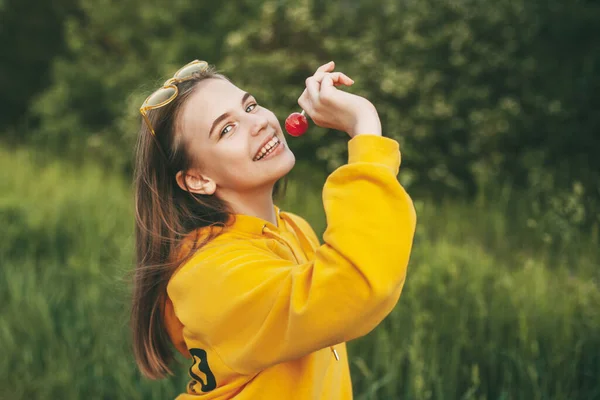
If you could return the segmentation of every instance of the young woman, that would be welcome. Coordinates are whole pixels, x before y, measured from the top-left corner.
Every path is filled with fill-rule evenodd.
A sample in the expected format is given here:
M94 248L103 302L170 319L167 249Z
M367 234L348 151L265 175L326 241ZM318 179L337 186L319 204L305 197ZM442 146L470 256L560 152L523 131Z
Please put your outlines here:
M377 110L368 100L336 88L354 83L348 76L334 70L334 62L323 65L306 82L306 87L298 102L315 124L348 133L348 162L329 175L322 191L327 223L322 245L310 225L300 216L280 210L273 202L274 188L296 163L276 116L201 60L186 65L145 101L140 110L144 118L137 147L135 184L137 261L132 314L133 340L136 360L144 376L157 379L171 372L174 348L190 360L190 383L178 399L258 399L347 400L353 397L345 342L368 334L392 311L402 292L417 220L411 199L397 180L400 163L399 144L393 139L382 136Z

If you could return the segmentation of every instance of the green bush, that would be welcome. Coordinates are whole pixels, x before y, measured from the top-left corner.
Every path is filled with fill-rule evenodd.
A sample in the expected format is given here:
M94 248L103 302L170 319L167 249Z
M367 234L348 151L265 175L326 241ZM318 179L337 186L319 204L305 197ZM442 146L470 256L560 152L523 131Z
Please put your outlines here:
M130 163L130 146L140 121L137 108L145 96L182 64L194 58L208 59L277 113L281 121L298 106L296 100L302 91L305 78L321 63L334 58L339 68L357 80L353 90L373 101L380 112L385 133L400 140L411 156L403 166L416 188L443 193L475 194L479 179L488 182L508 181L521 187L534 187L549 203L558 191L569 191L575 181L585 190L586 220L599 221L593 199L600 199L597 190L600 142L596 139L599 121L600 53L598 45L600 6L587 0L549 0L544 2L524 0L426 0L422 1L366 0L347 2L267 0L224 1L216 3L181 0L161 6L141 1L77 0L77 10L64 21L67 54L54 58L51 69L52 83L31 106L32 115L40 122L39 129L24 132L31 140L73 157L87 158L92 156L125 166ZM314 128L310 135L292 144L297 153L313 157L332 169L345 159L342 136Z
M350 352L356 355L354 382L361 399L589 399L600 397L600 387L595 377L599 374L600 323L597 257L590 246L588 253L579 254L577 260L582 265L560 265L550 268L543 262L544 254L527 254L529 249L503 248L487 244L473 220L484 217L482 210L462 210L455 205L442 209L419 210L420 224L409 273L403 295L397 308L371 336L350 345ZM511 234L510 230L499 229L504 234Z
M356 399L592 399L600 397L600 300L597 243L590 239L550 260L550 246L542 242L520 240L530 236L528 228L508 219L503 211L510 201L460 204L452 203L439 207L415 198L419 216L417 235L404 292L395 311L370 334L348 344ZM0 275L0 399L79 399L87 397L116 399L170 399L185 388L187 363L185 359L174 378L154 383L141 378L132 359L128 327L129 287L128 278L133 262L133 221L130 185L114 172L89 163L79 168L61 161L41 161L32 151L0 149L0 169L14 172L1 181L0 220L4 230L0 248L1 269ZM292 173L288 198L280 206L306 216L320 235L325 227L319 189L326 177L299 163ZM309 184L312 190L299 190Z

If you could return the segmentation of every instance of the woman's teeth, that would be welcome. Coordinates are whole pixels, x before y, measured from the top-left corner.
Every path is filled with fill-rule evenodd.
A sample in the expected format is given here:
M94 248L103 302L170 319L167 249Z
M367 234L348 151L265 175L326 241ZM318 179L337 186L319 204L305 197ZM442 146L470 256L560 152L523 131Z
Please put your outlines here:
M257 156L255 157L255 161L257 161L261 159L265 156L273 151L280 143L279 138L275 137L269 141L259 152Z

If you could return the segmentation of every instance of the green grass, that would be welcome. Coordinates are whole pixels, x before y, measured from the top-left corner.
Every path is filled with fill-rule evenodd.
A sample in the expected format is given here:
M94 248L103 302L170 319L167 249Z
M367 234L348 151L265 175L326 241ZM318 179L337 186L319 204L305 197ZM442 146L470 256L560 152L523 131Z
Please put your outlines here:
M355 399L596 399L600 398L600 318L599 261L597 237L577 240L557 252L556 247L536 238L517 215L506 216L514 199L503 198L492 201L435 204L417 200L418 230L404 292L394 312L374 332L349 344ZM40 161L27 151L0 150L0 167L5 173L1 181L0 214L2 237L0 244L0 399L172 399L185 388L187 363L177 370L178 376L155 383L139 377L129 348L128 313L128 277L133 261L133 222L129 182L94 165L79 167L56 161ZM293 174L286 200L280 206L304 216L322 233L325 226L320 191L300 189L307 183L318 190L326 177L299 165Z

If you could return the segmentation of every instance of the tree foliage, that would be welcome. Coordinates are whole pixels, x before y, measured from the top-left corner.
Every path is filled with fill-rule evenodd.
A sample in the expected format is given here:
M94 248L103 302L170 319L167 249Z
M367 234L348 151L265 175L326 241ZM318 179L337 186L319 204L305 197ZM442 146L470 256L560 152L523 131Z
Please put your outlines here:
M137 109L144 97L182 64L194 58L207 59L276 113L282 122L290 112L299 110L296 101L304 88L304 80L322 63L332 60L357 83L349 90L369 98L380 112L385 134L399 140L406 155L402 178L406 184L441 196L450 193L473 195L478 187L508 182L531 189L532 202L555 203L558 210L575 197L587 204L584 217L565 216L574 220L587 219L595 211L591 206L600 196L600 115L596 112L600 107L600 4L584 0L495 0L342 0L253 0L210 2L179 0L162 4L139 1L78 0L78 11L65 19L67 54L53 58L52 85L33 102L30 112L40 126L29 134L31 140L72 156L100 158L124 167L130 163L131 146L140 122ZM290 141L297 156L317 161L330 170L346 160L345 136L314 127L303 139ZM555 192L565 194L556 202Z
M580 180L591 190L598 181L600 165L593 155L600 151L598 107L600 103L600 51L598 46L600 7L589 2L552 0L541 3L523 0L491 1L482 0L408 1L379 0L341 3L312 0L286 2L264 1L260 18L229 35L225 65L236 70L237 79L259 88L280 104L293 104L303 77L322 61L336 59L340 68L358 81L354 90L372 100L382 115L385 133L402 141L412 178L428 187L441 186L471 193L479 179L495 180L507 177L522 185L537 184L538 175L550 174L560 185ZM318 155L336 165L342 161L344 146L335 145L337 137L312 135Z
M50 2L45 2L37 0L0 0L0 47L2 51L0 66L0 110L0 127L16 124L27 110L31 97L51 83L48 70L54 56L61 53L65 50L62 32L62 23L66 15L74 10L74 0L57 0Z

